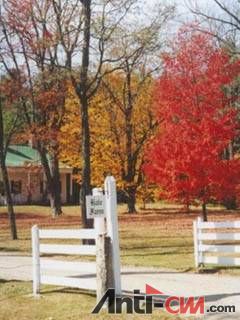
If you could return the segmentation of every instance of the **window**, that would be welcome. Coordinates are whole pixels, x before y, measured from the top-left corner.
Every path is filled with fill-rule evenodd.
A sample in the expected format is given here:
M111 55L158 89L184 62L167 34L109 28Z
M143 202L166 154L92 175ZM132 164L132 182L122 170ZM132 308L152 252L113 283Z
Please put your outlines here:
M22 182L20 181L11 181L11 193L16 194L21 194L22 190Z
M4 188L3 181L0 181L0 195L4 196L5 195L5 191Z

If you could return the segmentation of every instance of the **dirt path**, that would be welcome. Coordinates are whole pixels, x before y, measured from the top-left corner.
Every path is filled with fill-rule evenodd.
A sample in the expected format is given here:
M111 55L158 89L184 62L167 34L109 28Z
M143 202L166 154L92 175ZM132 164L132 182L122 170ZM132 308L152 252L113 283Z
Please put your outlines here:
M176 272L169 270L163 270L151 268L123 267L121 272L122 276L122 287L124 291L131 291L134 289L139 289L143 292L145 292L145 285L148 284L161 291L168 296L169 295L186 296L184 297L193 296L197 297L203 295L204 295L207 306L214 305L235 305L236 309L236 313L231 316L230 314L222 314L207 316L203 316L206 318L223 320L228 319L240 319L240 277L236 276L214 275L205 274L183 273ZM22 256L12 253L0 253L0 278L8 280L21 280L28 281L32 279L31 271L32 273L31 257ZM89 281L95 281L93 275L88 276Z

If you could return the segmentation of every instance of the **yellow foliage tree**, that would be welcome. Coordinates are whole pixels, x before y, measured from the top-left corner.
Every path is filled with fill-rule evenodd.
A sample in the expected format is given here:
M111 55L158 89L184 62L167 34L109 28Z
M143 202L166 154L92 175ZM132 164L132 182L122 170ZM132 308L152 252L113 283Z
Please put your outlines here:
M134 212L137 194L144 202L147 198L148 188L144 184L143 174L141 168L143 161L143 151L145 144L156 126L156 122L151 110L153 81L150 76L142 82L138 75L132 75L131 82L131 88L127 88L126 77L123 72L115 72L107 77L104 81L97 95L92 99L89 111L89 116L91 132L91 173L93 186L102 185L106 174L112 174L116 178L118 187L122 192L122 196L127 203L129 212ZM61 134L61 159L79 171L75 178L81 183L81 160L80 156L81 146L81 128L79 127L80 109L73 89L69 88L68 96L66 100L66 113ZM131 93L131 101L128 100Z

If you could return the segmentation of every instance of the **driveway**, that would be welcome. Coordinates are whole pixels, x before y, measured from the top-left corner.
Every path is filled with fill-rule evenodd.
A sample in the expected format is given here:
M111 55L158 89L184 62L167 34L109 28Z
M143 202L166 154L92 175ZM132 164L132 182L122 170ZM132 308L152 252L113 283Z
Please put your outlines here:
M235 305L237 311L233 314L212 314L204 317L204 319L240 319L240 276L231 276L212 274L205 274L183 273L171 270L150 268L134 267L122 267L121 272L122 288L124 292L131 292L135 289L139 289L145 294L145 285L147 284L162 292L167 296L171 295L178 296L193 296L198 297L204 295L207 307L211 305ZM28 281L32 280L32 272L31 257L18 255L15 253L0 253L0 278L8 280L19 280ZM89 275L84 277L90 281L95 281L93 275ZM68 273L66 275L75 276L77 275ZM83 276L81 273L79 276Z

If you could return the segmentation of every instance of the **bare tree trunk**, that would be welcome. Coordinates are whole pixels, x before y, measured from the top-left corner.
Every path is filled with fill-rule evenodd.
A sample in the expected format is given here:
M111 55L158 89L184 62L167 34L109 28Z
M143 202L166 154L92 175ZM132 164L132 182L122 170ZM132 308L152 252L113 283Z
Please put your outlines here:
M50 203L53 217L56 217L62 214L61 203L60 181L59 166L58 158L55 155L50 161L50 165L49 163L46 152L43 148L42 149L39 143L38 143L37 147L39 154L40 152L41 163L43 167L47 182L47 187L50 200Z
M204 222L208 221L207 216L207 211L206 204L207 203L203 202L202 207L202 213L203 221L206 221Z
M136 188L134 187L129 187L128 190L128 196L127 201L128 209L128 213L135 213L137 212L136 207Z
M127 94L127 103L125 113L126 136L126 144L127 166L127 172L126 179L127 183L131 184L134 182L135 170L135 165L136 163L133 158L132 141L133 143L133 133L132 118L133 104L131 86L131 71L129 67L129 64L127 62L126 66L127 66L126 70L127 70L126 74ZM135 213L136 211L136 189L134 186L130 186L127 188L128 196L127 202L128 206L128 213Z
M50 203L53 217L56 217L62 214L61 201L61 186L59 168L59 163L58 159L55 155L50 161L51 179L49 194L50 198Z
M83 9L82 12L84 18L83 41L82 61L81 66L80 79L80 83L77 85L76 92L79 98L81 106L80 106L82 130L82 159L83 163L82 170L81 202L81 211L82 223L84 228L91 228L93 224L93 221L86 218L86 195L90 194L91 188L91 177L90 154L90 136L89 121L88 108L89 104L88 89L88 79L89 57L90 38L91 16L91 0L81 0Z
M190 213L190 204L188 201L185 205L185 207L186 213Z
M143 199L143 210L146 210L146 201L147 200Z
M88 109L88 105L87 100L81 99L82 101L81 109L82 119L82 157L83 161L82 172L82 177L81 198L81 211L82 221L83 227L88 228L92 228L92 224L93 222L88 220L86 217L86 196L90 194L91 190L91 184L90 179L91 175L90 158L90 137L89 126Z
M17 232L15 215L14 211L12 198L11 194L9 181L7 169L4 162L1 158L1 169L3 181L4 191L5 191L7 207L11 234L12 239L15 240L17 239Z
M4 144L4 134L3 117L1 100L1 96L0 99L0 163L3 181L4 190L5 192L7 205L9 221L12 239L15 240L17 239L17 232L15 215L14 211L13 204L10 187L8 174L6 164L6 152Z

